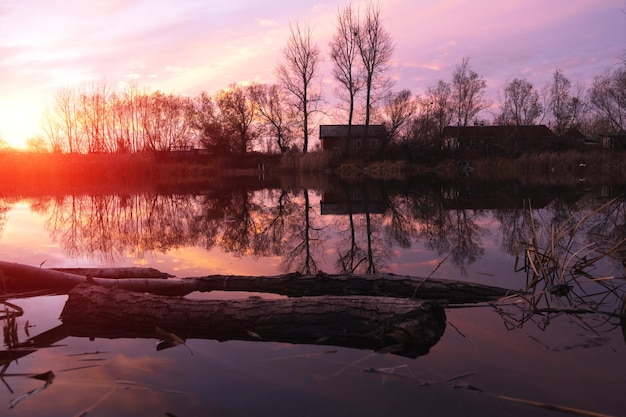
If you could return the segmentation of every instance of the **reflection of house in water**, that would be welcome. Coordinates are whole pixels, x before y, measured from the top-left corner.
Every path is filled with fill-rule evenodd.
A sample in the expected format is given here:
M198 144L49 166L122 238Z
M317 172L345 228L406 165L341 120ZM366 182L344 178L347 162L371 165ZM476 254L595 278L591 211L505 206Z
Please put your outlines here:
M442 203L443 207L450 209L485 210L508 210L529 208L524 204L530 199L534 209L542 208L548 205L554 198L554 190L549 188L541 189L504 184L500 186L496 184L482 184L478 183L474 184L467 184L449 185L441 189Z
M367 188L355 188L341 191L328 191L324 192L320 203L322 215L338 215L361 214L369 213L370 214L384 214L388 207L387 202L382 193L379 189Z

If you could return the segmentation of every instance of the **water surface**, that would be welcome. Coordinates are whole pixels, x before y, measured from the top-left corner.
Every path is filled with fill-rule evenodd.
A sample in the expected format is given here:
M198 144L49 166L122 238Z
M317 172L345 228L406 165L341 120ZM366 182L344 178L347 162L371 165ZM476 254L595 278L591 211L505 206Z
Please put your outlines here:
M59 317L68 295L4 295L3 327L14 328L19 343L61 326L59 340L16 358L13 339L5 337L0 402L3 414L19 416L116 415L275 415L375 416L426 412L431 415L559 415L572 411L622 415L626 390L625 334L618 313L624 308L623 253L613 247L625 237L625 207L618 189L523 188L509 184L430 184L423 182L392 184L330 182L277 188L258 181L174 193L155 190L121 195L86 192L78 194L0 196L0 253L2 260L46 268L60 267L149 266L182 278L217 274L274 275L285 273L383 273L461 280L534 293L500 302L448 306L446 332L427 354L416 358L322 344L295 344L260 341L189 339L183 345L157 351L158 338L64 337ZM536 282L524 254L534 236L540 247L550 247L551 235L569 221L575 225L584 220L554 253L566 268ZM605 252L610 254L574 276L568 271L578 257ZM214 292L187 296L196 299L248 297L247 293ZM557 412L546 405L562 407Z

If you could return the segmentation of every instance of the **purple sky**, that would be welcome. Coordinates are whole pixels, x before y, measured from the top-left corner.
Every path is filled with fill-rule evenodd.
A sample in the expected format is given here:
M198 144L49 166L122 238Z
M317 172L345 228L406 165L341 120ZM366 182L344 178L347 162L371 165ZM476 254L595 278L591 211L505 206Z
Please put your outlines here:
M108 0L90 1L68 0L3 0L0 4L0 135L11 144L18 144L39 133L42 114L60 88L76 87L93 82L105 82L112 87L135 81L140 88L194 96L203 90L212 94L231 83L241 81L275 82L274 70L289 31L289 23L308 22L325 61L323 68L325 95L332 100L333 90L327 42L334 31L337 10L348 3L341 1L230 0L223 2L204 0ZM560 69L574 82L590 83L594 76L619 63L626 53L626 0L505 0L497 2L483 0L381 0L384 23L396 43L390 74L396 81L395 89L409 88L417 96L439 79L449 80L454 67L466 56L471 57L470 66L487 80L489 97L497 103L497 92L508 79L524 76L539 88L549 81L554 70ZM363 6L366 1L352 1L353 7Z

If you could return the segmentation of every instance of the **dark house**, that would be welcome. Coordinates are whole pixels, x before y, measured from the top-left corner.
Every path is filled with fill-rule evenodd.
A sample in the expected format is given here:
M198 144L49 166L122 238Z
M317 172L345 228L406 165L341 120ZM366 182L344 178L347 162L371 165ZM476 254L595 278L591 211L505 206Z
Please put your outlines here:
M626 134L601 134L600 136L602 143L602 147L608 149L626 149Z
M384 214L388 207L387 202L379 189L373 188L366 187L342 192L325 191L320 202L321 212L322 215L338 215L361 214Z
M328 151L342 151L350 154L378 152L387 136L387 132L384 125L354 125L350 126L346 125L320 125L320 130L319 137L323 150Z
M552 131L545 125L499 126L449 126L445 127L442 136L442 148L463 153L474 153L484 155L508 154L520 151L545 148L553 143L555 137Z

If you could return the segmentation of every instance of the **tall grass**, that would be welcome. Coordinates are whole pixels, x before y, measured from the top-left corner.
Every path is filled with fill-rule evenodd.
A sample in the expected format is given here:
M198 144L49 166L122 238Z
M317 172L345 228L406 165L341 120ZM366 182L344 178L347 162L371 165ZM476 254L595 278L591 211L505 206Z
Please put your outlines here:
M547 326L550 320L550 314L567 314L579 316L578 322L581 327L595 333L599 332L601 327L610 330L621 325L619 318L624 319L624 292L626 285L620 277L603 275L609 270L598 266L609 259L620 259L626 249L626 239L621 238L613 239L609 236L602 238L596 236L590 237L586 232L595 222L602 221L617 202L611 201L585 213L575 213L557 224L539 225L535 213L529 203L525 214L527 235L525 240L519 242L516 264L516 270L526 272L526 288L528 294L507 307L513 307L513 311L507 311L505 303L496 307L505 320L505 324L515 327L522 327L526 322L536 320L542 326ZM590 321L580 318L581 314L591 316Z
M512 180L530 184L555 184L572 185L582 182L591 183L626 182L626 153L618 151L611 151L596 149L584 150L570 150L562 152L552 152L525 154L521 155L516 158L488 158L472 161L471 164L474 169L472 176L478 179L491 180Z
M279 170L283 171L307 173L322 172L327 172L330 167L330 156L328 152L320 151L313 152L309 152L305 154L293 153L288 153L282 156L279 166Z

